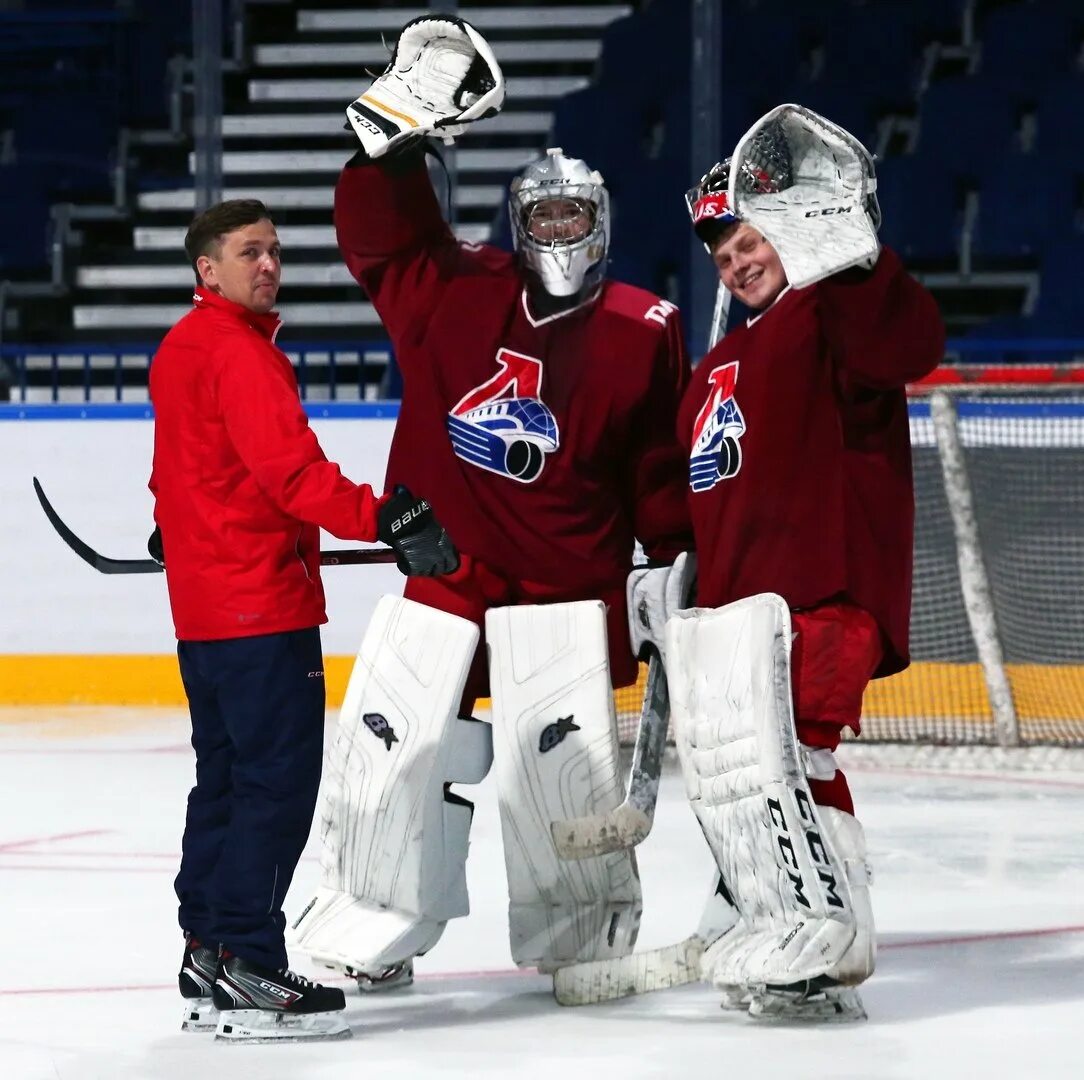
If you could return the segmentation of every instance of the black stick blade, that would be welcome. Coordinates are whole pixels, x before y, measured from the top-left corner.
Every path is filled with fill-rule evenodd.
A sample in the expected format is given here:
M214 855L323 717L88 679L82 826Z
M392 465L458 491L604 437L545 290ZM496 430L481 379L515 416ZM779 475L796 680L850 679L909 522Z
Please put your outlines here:
M159 573L163 571L163 567L152 559L112 559L101 555L84 542L64 523L50 503L38 479L34 476L33 483L34 489L41 507L57 533L74 552L97 571L107 574L136 574Z
M57 533L76 554L96 570L105 574L145 574L162 572L164 567L153 559L114 559L101 555L82 540L64 523L49 501L38 479L33 477L33 486L39 502L45 514ZM383 547L325 550L320 552L321 566L387 564L396 562L396 554L391 548Z

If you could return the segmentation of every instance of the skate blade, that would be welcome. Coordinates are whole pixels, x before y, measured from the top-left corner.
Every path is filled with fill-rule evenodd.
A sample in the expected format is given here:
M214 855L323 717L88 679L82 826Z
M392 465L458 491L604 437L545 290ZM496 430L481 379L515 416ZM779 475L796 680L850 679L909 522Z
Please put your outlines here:
M205 1003L199 999L186 1002L181 1028L182 1031L199 1033L200 1032L208 1032L216 1030L219 1018L219 1012L208 999Z
M752 992L743 987L731 987L719 988L723 994L719 1006L726 1011L749 1012L753 997Z
M215 1037L217 1041L236 1043L261 1043L312 1040L310 1041L344 1039L352 1037L352 1031L339 1012L295 1014L259 1009L220 1011Z
M352 975L355 979L359 992L363 994L382 993L406 989L414 984L414 973L412 965L396 965L391 969L376 975L350 969L348 973Z
M753 992L749 1004L749 1016L764 1022L791 1023L843 1023L863 1021L868 1018L862 999L856 990L847 988L833 988L803 998L787 993Z

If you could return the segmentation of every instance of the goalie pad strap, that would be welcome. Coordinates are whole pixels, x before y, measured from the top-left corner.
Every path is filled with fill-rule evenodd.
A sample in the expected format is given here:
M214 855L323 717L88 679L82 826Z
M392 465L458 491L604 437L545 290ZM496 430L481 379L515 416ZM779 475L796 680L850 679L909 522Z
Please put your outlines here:
M666 627L673 724L688 795L742 920L706 954L712 970L704 973L719 985L787 984L825 974L833 975L857 935L849 878L810 794L793 718L790 679L790 616L785 600L773 594L762 594L716 609L691 609L677 614Z
M435 943L446 920L469 912L464 868L472 806L447 791L448 783L478 783L487 773L492 756L490 725L457 717L465 677L479 637L474 623L408 600L385 596L379 601L354 664L326 769L322 822L322 888L295 923L296 943L319 961L366 971L408 958Z
M665 623L674 612L686 606L690 590L696 574L696 554L691 552L682 552L671 566L648 566L634 567L626 580L626 595L630 642L633 655L644 661L653 648L665 659Z
M485 618L490 657L495 761L510 900L509 914L512 954L516 964L550 971L567 964L622 955L632 950L639 926L641 895L634 854L626 850L574 861L561 860L552 841L551 822L612 811L622 802L624 792L618 764L616 722L608 668L604 604L594 601L491 609Z

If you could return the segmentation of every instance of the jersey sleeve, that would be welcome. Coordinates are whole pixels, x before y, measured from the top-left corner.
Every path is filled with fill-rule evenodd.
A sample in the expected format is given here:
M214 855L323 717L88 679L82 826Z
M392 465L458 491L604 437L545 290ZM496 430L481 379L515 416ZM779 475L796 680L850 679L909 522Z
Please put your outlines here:
M224 344L229 354L217 367L217 395L226 430L236 452L263 492L281 511L303 522L319 526L341 539L372 541L377 537L377 512L382 501L367 484L356 485L344 477L336 464L328 461L308 423L287 363L280 365L267 352L230 339Z
M693 548L692 528L688 503L688 457L677 438L677 409L691 376L680 315L675 308L669 315L655 355L650 388L636 423L637 437L630 468L630 491L635 534L650 559L672 561L680 553Z
M905 271L897 255L885 247L872 271L845 271L819 283L817 299L822 328L836 363L855 383L879 390L901 387L928 374L943 358L944 326L933 296Z
M458 243L441 214L422 155L412 155L394 168L366 163L350 163L343 169L334 194L334 221L337 240L344 263L372 301L396 347L423 336L428 319L453 272L458 255Z

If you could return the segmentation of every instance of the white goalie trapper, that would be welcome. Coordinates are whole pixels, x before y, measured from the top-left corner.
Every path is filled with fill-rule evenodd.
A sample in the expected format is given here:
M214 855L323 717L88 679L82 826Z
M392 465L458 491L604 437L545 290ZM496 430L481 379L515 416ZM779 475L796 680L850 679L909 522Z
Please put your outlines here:
M432 134L450 143L472 122L498 113L503 103L505 90L502 71L484 37L467 22L457 17L425 15L408 22L399 34L387 69L346 110L347 118L368 156L376 159L404 142Z
M695 230L707 244L718 226L741 220L756 228L775 247L791 287L799 289L852 266L873 265L881 247L876 233L881 221L873 156L854 135L811 110L796 104L783 104L766 113L742 137L731 156L713 167L685 197Z

